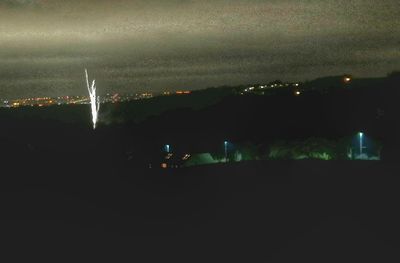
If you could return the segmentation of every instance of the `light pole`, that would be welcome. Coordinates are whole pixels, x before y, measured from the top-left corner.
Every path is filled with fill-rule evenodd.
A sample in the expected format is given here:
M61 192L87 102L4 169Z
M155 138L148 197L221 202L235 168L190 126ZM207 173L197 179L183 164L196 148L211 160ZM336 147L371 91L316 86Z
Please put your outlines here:
M226 141L224 141L224 146L225 158L225 162L227 162L227 148L228 142Z
M362 154L362 152L363 144L362 146L363 133L361 132L359 132L359 139L360 153L360 158Z
M165 146L165 150L168 154L170 151L170 146L171 145L167 144Z

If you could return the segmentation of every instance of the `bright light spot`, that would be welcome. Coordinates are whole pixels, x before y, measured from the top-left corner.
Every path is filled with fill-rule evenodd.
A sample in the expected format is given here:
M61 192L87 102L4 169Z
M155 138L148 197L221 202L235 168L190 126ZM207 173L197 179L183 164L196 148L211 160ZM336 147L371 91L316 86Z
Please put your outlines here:
M100 97L98 96L96 96L96 91L95 80L93 80L91 86L89 86L89 81L88 76L87 69L85 69L86 83L89 94L91 106L92 119L93 125L93 129L97 128L96 127L97 122L98 118L98 114L100 107Z
M189 154L185 154L182 159L182 160L186 160L190 158L191 155Z
M343 81L346 83L350 83L352 80L352 78L350 77L344 77Z
M301 95L301 92L299 91L295 91L295 95L297 96Z

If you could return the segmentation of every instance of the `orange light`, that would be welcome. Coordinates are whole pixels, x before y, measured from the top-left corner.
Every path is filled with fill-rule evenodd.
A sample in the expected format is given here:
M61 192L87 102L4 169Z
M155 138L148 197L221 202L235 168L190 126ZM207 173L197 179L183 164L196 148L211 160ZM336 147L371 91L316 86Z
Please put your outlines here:
M166 169L167 168L167 164L166 163L162 163L161 166L161 168Z

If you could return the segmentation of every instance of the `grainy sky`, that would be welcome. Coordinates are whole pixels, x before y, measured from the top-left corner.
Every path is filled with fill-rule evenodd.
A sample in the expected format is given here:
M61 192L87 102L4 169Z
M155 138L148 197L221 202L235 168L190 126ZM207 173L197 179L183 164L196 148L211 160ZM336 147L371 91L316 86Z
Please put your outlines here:
M212 86L267 82L275 79L290 80L305 80L323 76L350 73L356 76L382 76L389 72L400 68L400 0L209 0L0 0L0 98L37 96L78 95L85 94L84 67L88 68L90 76L96 79L101 93L195 89Z

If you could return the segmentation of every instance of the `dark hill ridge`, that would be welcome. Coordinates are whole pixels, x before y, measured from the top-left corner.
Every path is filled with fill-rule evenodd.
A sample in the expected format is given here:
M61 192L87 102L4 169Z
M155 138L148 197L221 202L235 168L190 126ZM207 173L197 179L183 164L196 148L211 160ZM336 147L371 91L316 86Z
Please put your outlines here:
M396 208L399 200L399 125L398 82L388 78L382 86L343 89L339 87L325 92L304 92L302 96L295 96L287 91L273 95L227 96L204 107L175 108L142 121L128 120L107 125L103 123L94 132L89 122L89 108L84 106L35 109L1 110L0 146L1 174L0 179L1 237L5 242L4 250L16 250L14 257L39 254L43 257L73 258L108 259L114 262L130 259L142 262L151 262L172 259L176 262L236 261L249 262L289 262L301 260L320 262L338 262L344 258L359 261L387 262L398 257L400 226ZM381 139L384 145L383 162L317 161L264 161L221 164L210 166L175 169L148 169L148 162L158 158L162 146L167 142L175 148L193 151L217 150L225 138L234 143L250 140L256 144L267 144L276 139L295 140L312 136L331 138L335 140L343 136L351 136L360 129L373 138Z
M324 89L345 87L352 88L358 88L373 87L384 86L387 82L388 78L351 78L351 83L344 83L344 76L333 76L329 77L318 78L314 80L303 83L303 88L308 89Z
M281 139L292 140L311 137L319 137L335 139L347 136L355 136L360 130L378 140L396 142L394 131L399 130L396 114L398 110L394 98L398 97L398 89L393 87L371 87L362 89L338 89L327 94L313 93L306 93L301 97L289 96L258 96L254 95L244 96L227 97L219 103L204 109L193 111L187 109L166 113L143 122L139 129L151 132L153 136L160 134L161 141L171 141L177 143L181 141L186 145L198 141L197 145L206 145L204 138L221 142L225 140L238 141L250 140L262 143L267 143L272 140Z
M158 96L151 99L139 100L114 104L109 103L102 105L100 120L104 124L120 123L132 121L137 122L141 122L147 118L178 109L191 109L195 110L207 108L218 103L224 98L240 94L241 90L249 86L257 86L261 84L253 84L234 87L225 86L193 91L190 95L180 95ZM40 108L26 108L14 109L11 111L0 109L0 117L5 118L11 115L15 118L25 120L30 118L34 119L57 120L75 123L78 122L87 122L87 116L90 112L88 105L69 105L67 106L59 106ZM300 89L307 93L309 91L315 94L330 92L338 92L338 90L371 88L375 90L390 86L394 80L397 81L395 77L381 78L371 78L353 79L351 83L347 84L343 83L343 76L330 77L320 78L310 81L301 84ZM293 95L293 88L284 88L278 88L265 90L265 95L289 97Z
M223 97L218 103L214 101L206 107L193 108L189 107L172 109L148 118L143 121L126 120L118 123L100 124L97 130L91 130L89 109L87 105L41 108L1 109L2 128L0 134L0 142L4 159L8 155L25 155L29 157L32 153L47 156L56 153L62 158L85 155L101 156L101 158L125 158L130 151L132 160L143 165L148 165L148 161L154 159L166 143L172 144L174 148L192 152L213 151L220 151L222 141L228 140L234 143L250 142L267 147L272 142L278 140L298 140L314 137L327 138L333 140L353 136L361 130L370 137L383 143L383 157L387 159L398 159L396 152L400 143L398 136L400 130L398 118L399 107L397 101L400 96L397 79L386 78L383 86L369 86L362 88L335 88L326 93L306 91L300 96L294 96L285 92L269 96L249 95L232 95ZM128 116L132 113L121 104L114 107ZM191 95L179 97L179 100L191 99ZM150 103L151 108L158 105ZM161 99L168 100L168 96Z

